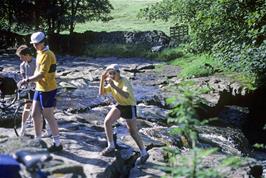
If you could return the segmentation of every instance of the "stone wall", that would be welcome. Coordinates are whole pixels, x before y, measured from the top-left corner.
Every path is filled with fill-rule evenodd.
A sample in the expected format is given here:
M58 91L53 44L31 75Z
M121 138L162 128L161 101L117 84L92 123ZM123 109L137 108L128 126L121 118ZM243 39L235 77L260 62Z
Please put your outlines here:
M164 32L160 31L131 32L120 31L112 32L99 32L87 31L83 33L74 33L71 35L52 34L48 35L48 39L50 47L57 53L65 54L69 54L82 55L86 49L87 45L94 44L110 43L111 44L126 44L141 45L150 48L156 46L161 46L166 47L169 43L170 39ZM15 33L3 31L0 31L1 35L0 40L0 45L1 43L0 49L16 48L18 46L25 43L29 44L30 39L30 35L19 35Z

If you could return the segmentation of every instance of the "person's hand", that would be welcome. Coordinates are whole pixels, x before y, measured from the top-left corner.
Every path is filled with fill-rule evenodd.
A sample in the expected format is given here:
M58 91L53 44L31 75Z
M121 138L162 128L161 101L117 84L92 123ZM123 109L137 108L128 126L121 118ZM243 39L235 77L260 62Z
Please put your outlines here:
M27 84L28 83L27 79L23 79L17 83L17 87L20 88L22 87L20 86Z
M104 71L101 76L101 78L103 81L107 79L106 78L108 77L108 75L107 71Z
M112 79L110 78L109 77L106 81L109 83L112 88L114 88L115 85Z

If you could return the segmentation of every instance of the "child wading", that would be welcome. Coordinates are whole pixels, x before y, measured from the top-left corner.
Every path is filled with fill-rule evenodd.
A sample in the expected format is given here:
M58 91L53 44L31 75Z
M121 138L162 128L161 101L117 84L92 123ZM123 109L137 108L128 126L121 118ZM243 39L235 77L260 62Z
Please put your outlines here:
M136 121L137 116L136 115L136 100L133 93L133 89L131 83L125 78L120 75L120 70L118 64L113 64L108 66L101 76L99 91L99 94L102 95L109 93L111 93L114 99L116 100L117 104L113 106L105 118L104 123L105 133L107 138L108 146L100 153L104 156L108 156L113 154L115 150L115 146L113 138L112 125L117 120L121 117L126 119L127 126L130 134L137 144L140 150L141 156L136 160L136 165L144 164L149 157L149 155L145 148L142 140L138 132ZM106 80L108 84L105 86L103 85Z

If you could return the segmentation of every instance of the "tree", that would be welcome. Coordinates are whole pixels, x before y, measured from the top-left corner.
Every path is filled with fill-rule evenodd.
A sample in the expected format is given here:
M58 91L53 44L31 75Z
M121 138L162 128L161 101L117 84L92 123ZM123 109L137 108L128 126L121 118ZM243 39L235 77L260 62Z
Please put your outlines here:
M98 20L107 21L111 19L111 17L107 15L110 13L113 8L109 2L108 0L69 0L65 2L67 9L69 9L67 13L66 14L65 19L67 23L69 26L69 30L70 34L72 34L74 30L76 23L83 23L87 21Z
M39 26L40 23L38 19L40 18L39 12L38 14L38 9L36 9L36 5L35 1L23 0L2 0L0 3L0 14L1 20L0 18L1 24L0 24L1 29L4 29L10 31L25 31L31 29L35 26L35 27ZM42 8L44 7L40 6L38 7Z
M211 53L224 64L225 64L226 68L230 68L236 71L243 70L249 74L247 75L254 74L262 78L266 78L266 59L264 50L266 45L266 1L264 0L211 0L164 0L156 4L148 7L141 10L139 16L144 17L150 20L162 19L165 20L174 19L175 23L184 23L189 25L191 41L190 46L191 51L198 53L206 52Z
M217 1L209 0L163 0L163 1L143 9L140 12L140 16L144 17L151 20L161 19L166 20L173 18L176 23L185 23L189 25L191 29L191 33L194 40L194 46L200 51L208 51L212 49L212 47L220 41L234 40L235 42L250 43L256 39L258 45L266 38L265 36L263 36L266 23L266 0L257 0L253 1L249 0L241 0L237 1L233 0L221 0Z
M0 0L0 29L7 29L10 31L25 31L31 29L38 30L36 29L41 29L45 30L49 33L58 33L64 30L69 30L70 33L73 33L76 23L83 23L88 21L97 20L107 21L111 19L109 15L113 8L108 0L44 0Z
M8 0L10 1L5 0L1 0L3 1L0 1L0 25L1 29L4 29L10 31L11 29L11 27L13 23L13 16L15 9L15 1L13 0Z

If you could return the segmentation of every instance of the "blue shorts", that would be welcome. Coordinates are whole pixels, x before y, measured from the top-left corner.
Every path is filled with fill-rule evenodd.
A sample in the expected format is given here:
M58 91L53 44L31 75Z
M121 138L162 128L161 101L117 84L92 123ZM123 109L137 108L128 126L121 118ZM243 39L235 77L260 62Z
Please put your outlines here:
M33 100L39 101L41 105L42 108L46 108L55 107L56 105L56 98L55 98L57 90L56 89L48 92L44 92L38 91L36 90L34 94Z

